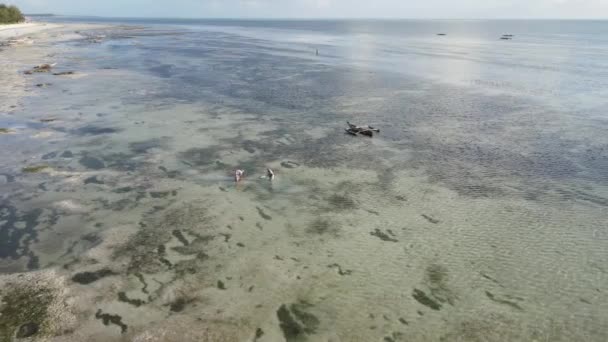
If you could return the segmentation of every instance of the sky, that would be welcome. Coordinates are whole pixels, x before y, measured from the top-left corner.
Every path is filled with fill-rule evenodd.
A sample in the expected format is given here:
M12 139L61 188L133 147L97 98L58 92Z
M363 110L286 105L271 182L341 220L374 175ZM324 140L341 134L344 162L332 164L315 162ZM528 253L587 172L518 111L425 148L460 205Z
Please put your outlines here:
M69 15L87 15L121 17L174 17L197 18L433 18L442 19L463 18L467 19L490 18L581 18L608 19L608 0L164 0L0 0L20 7L24 13L49 13Z

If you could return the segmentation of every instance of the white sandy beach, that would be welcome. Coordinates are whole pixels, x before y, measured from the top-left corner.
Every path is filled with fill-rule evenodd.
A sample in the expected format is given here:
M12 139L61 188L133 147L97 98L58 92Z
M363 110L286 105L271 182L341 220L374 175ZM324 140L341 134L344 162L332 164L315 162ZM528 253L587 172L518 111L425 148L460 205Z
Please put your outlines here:
M23 70L45 63L53 63L45 57L47 53L46 44L75 38L79 36L76 31L100 27L100 25L78 24L59 24L39 22L28 22L18 24L0 25L0 66L0 81L0 98L4 99L0 103L0 113L10 113L18 108L19 99L23 96L25 89L25 80L22 74ZM30 49L14 49L10 48L2 49L2 46L28 46Z
M36 33L47 30L56 28L62 26L57 24L44 23L32 22L27 22L29 23L24 23L4 25L0 25L0 40L5 40L17 38L21 37L25 35Z

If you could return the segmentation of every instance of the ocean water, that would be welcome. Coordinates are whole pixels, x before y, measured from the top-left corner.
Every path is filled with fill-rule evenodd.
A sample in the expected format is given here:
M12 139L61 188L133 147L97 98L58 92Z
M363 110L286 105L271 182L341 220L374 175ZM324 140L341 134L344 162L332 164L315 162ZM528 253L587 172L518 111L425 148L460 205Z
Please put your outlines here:
M27 75L28 91L17 106L0 115L0 126L12 132L0 135L0 272L7 275L48 270L65 280L61 285L74 318L68 330L56 334L55 340L127 341L606 341L608 336L608 21L300 21L121 19L53 17L55 22L90 22L109 26L80 32L80 37L0 53L9 56L45 49L40 61L24 60L22 67L56 61L55 71L75 71L73 76ZM346 121L381 129L373 138L345 135ZM246 180L235 185L231 172L238 168L246 170ZM277 173L274 182L263 177L268 167Z

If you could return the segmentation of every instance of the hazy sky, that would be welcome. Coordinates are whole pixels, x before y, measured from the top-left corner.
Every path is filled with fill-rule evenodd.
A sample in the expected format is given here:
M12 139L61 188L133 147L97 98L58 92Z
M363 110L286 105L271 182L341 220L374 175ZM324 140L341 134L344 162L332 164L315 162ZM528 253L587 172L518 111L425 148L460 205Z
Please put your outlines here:
M340 18L345 17L388 18L608 18L608 0L12 0L0 1L18 5L26 13L47 13L110 16L177 17L195 17L199 18L218 17L233 17L292 18L306 17L315 18Z

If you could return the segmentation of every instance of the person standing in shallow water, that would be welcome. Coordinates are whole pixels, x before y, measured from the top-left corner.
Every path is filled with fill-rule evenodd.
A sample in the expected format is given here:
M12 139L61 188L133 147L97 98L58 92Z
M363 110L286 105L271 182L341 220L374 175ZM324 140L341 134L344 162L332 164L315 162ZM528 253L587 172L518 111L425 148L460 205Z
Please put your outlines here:
M238 169L235 172L235 182L238 183L241 181L244 176L245 172L244 170Z

